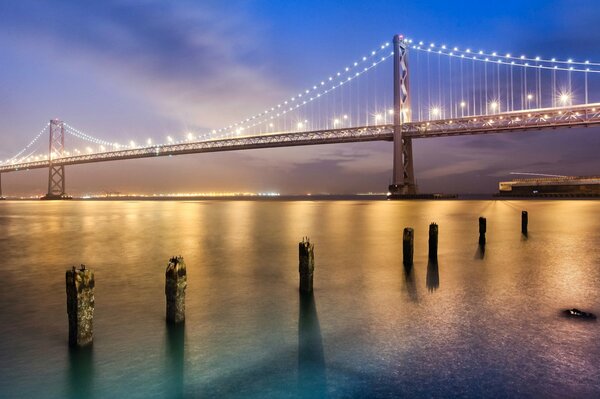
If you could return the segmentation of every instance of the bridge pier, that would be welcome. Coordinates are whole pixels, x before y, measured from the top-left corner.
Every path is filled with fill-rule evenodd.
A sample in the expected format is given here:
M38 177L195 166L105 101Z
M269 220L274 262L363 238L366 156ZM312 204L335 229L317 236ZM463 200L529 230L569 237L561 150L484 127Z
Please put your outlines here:
M58 119L50 120L49 131L49 153L48 157L49 163L48 191L46 195L40 198L44 200L54 200L71 199L65 192L65 169L64 165L54 165L53 160L63 157L64 153L64 137L65 139L64 123Z
M395 35L393 40L394 62L394 143L393 166L393 182L388 188L388 197L394 198L398 197L415 195L417 192L414 175L412 151L412 139L403 137L402 130L402 124L411 121L410 95L409 86L408 59L408 48L402 35Z

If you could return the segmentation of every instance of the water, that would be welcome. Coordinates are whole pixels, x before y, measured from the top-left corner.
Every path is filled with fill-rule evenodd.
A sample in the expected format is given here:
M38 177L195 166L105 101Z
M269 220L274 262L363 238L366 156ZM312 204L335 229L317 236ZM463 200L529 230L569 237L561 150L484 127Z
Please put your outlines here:
M600 323L565 319L559 310L574 307L600 314L600 201L313 201L87 202L4 202L0 203L0 241L2 288L0 292L0 396L8 398L138 398L217 397L223 398L456 396L471 397L598 397L600 393ZM95 338L91 350L68 350L64 272L70 265L84 263L96 272ZM188 268L186 326L170 329L165 325L164 272L169 256L183 254ZM315 296L301 297L297 293L298 273L297 242L307 235L316 243ZM405 226L415 227L415 266L408 274L402 266L402 231ZM427 262L427 228L433 220L439 224L439 264ZM483 255L478 249L478 216L488 219L487 245ZM520 236L520 209L529 210L529 237Z

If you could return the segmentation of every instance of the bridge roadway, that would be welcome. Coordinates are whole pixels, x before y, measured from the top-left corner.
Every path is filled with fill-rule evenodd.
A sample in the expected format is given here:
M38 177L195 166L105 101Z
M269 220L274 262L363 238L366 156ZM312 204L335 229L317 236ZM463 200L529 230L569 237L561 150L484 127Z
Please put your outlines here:
M212 152L295 146L372 141L393 141L393 124L380 125L297 132L274 133L251 136L245 136L136 148L64 157L52 160L54 165L71 165L109 161ZM508 112L484 116L473 116L460 118L412 122L403 125L403 135L413 139L424 138L526 131L576 127L600 126L600 103L565 107ZM8 164L0 166L0 173L42 168L48 168L51 163L47 160Z

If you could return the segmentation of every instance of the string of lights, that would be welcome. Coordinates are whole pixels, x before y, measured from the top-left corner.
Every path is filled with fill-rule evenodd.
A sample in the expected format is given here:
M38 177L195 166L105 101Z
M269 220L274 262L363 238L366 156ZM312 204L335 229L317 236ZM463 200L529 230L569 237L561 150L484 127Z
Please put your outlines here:
M14 161L26 151L34 144L35 144L42 135L46 130L49 127L50 123L47 123L41 131L32 139L30 143L25 146L25 147L12 157L4 161L4 163L15 163Z
M340 82L351 80L345 76L349 74L354 74L353 78L359 76L372 67L379 63L370 61L379 55L383 51L390 46L390 42L386 42L377 49L370 52L369 56L364 56L359 60L353 62L339 71L331 75L327 78L316 83L312 86L300 91L297 95L293 96L274 106L270 107L259 113L232 124L226 127L212 130L211 134L217 134L223 132L230 132L238 127L268 114L284 114L295 108L291 107L285 112L277 112L283 109L284 111L290 103L300 104L297 108L311 102L341 85L335 85L330 89L318 92L323 87L329 82L341 81ZM364 68L359 72L353 72L360 66L366 62L372 62L370 67ZM307 96L311 96L308 100L304 100Z
M73 127L66 123L64 123L65 129L66 132L74 136L92 143L100 145L114 147L118 147L119 144L100 139L89 135Z
M596 73L600 73L600 69L592 69L591 66L600 66L600 63L587 61L581 62L570 59L565 60L551 59L543 59L540 57L531 58L523 55L518 57L513 56L509 53L501 55L496 52L489 53L484 51L473 51L470 49L461 50L457 47L449 47L445 45L436 46L433 42L426 46L422 40L416 44L412 44L411 48L416 50L440 54L447 56L459 58L467 58L482 62L491 62L507 64L528 68L539 68L543 69L567 71ZM410 44L415 42L409 39ZM566 64L570 66L562 66Z
M348 76L345 80L341 80L331 86L331 87L324 89L308 99L294 105L266 118L260 120L251 125L243 125L234 132L238 134L242 132L243 130L248 129L267 123L276 118L287 114L298 109L303 106L322 97L323 96L339 88L381 64L393 56L393 52L381 57L379 60L373 62L367 67L351 76Z

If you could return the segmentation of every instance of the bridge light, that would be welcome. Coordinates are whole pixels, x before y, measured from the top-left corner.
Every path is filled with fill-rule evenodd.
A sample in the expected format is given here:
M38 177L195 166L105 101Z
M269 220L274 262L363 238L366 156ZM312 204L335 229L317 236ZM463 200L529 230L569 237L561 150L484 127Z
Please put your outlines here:
M381 114L377 114L374 116L375 120L376 121L377 121L381 120L382 116Z
M272 128L273 127L273 123L269 123L269 127Z
M466 104L465 101L461 101L460 103L460 107L463 108L467 105Z
M348 119L348 115L343 115L343 119L346 120Z
M490 104L490 106L492 110L492 111L496 111L499 105L497 101L492 101Z
M559 102L560 100L561 104L566 105L570 102L571 98L571 97L570 93L561 93L559 97Z
M532 94L528 94L527 97L528 100L532 100L533 96Z
M188 133L187 137L189 141L190 140L193 140L194 138L193 134L192 133Z
M297 127L298 129L302 129L304 125L302 124L304 123L301 122L297 123Z
M171 136L167 136L167 140L170 144L171 143L173 142L173 138Z
M151 145L152 143L152 142L151 138L148 138L147 141L147 145Z
M431 110L431 115L436 117L440 115L440 108L436 107L433 107Z
M393 109L389 109L388 112L389 115L393 115L394 114L394 110Z
M134 148L135 147L135 143L132 139L132 141L130 141L130 147Z
M340 121L338 121L340 120L336 118L335 120L334 118L333 124L334 122L334 126L338 125Z

